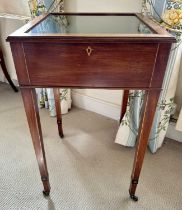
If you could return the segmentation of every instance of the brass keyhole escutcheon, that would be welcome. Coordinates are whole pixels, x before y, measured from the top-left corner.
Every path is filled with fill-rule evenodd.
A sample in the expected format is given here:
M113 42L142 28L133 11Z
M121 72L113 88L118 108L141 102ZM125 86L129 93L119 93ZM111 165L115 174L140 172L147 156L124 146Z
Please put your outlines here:
M89 57L90 55L91 57L92 51L95 49L92 49L89 45L86 50L86 51Z

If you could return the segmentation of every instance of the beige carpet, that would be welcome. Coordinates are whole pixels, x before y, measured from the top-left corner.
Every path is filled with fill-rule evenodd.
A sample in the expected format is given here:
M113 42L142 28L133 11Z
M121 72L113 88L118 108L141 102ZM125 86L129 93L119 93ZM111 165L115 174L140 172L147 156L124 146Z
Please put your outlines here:
M27 124L20 94L14 93L9 86L0 84L0 210L71 210L129 210L133 209L144 210L173 210L182 210L182 144L169 140L168 139L162 149L156 155L152 155L148 150L137 191L140 200L136 203L130 200L128 195L128 191L134 155L134 149L125 148L119 145L114 144L114 140L118 125L116 121L104 117L90 112L78 109L74 109L67 115L63 116L65 137L63 141L58 136L55 118L50 118L47 111L43 110L40 111L41 116L44 140L52 190L50 198L44 198L42 194L42 186Z

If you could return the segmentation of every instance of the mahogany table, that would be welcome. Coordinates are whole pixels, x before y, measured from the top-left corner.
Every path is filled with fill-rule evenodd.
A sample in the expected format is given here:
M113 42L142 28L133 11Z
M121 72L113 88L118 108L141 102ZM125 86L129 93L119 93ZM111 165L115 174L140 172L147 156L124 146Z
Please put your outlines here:
M126 98L128 94L128 90L144 90L146 91L139 131L134 162L129 191L131 199L137 201L138 199L135 194L142 166L150 132L161 89L171 47L172 43L176 41L175 38L168 33L163 29L141 14L129 13L114 14L108 13L52 13L41 16L30 22L14 33L7 38L11 45L12 52L26 112L36 156L44 188L44 195L49 195L50 191L50 186L43 141L35 88L42 87L54 87L56 96L56 88L92 88L117 89L124 89ZM61 123L58 128L62 129ZM60 112L59 107L56 108Z

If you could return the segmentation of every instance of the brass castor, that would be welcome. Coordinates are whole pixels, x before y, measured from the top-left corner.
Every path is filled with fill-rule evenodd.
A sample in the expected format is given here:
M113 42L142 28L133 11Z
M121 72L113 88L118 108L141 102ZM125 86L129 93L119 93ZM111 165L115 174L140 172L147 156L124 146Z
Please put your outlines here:
M43 195L45 196L49 196L50 195L50 191L43 191Z
M137 202L138 201L138 197L134 195L130 195L130 197L133 201Z
M59 134L60 138L64 139L62 138L64 138L64 134Z

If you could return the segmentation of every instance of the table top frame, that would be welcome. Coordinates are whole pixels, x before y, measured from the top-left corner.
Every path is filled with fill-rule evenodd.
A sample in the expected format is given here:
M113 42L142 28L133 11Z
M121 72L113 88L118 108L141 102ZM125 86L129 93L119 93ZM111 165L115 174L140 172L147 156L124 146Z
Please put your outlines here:
M98 42L124 42L156 42L160 43L165 42L176 42L176 39L163 28L155 23L147 17L139 13L47 13L35 18L24 26L13 33L7 38L7 41L22 41L26 42L33 41L44 41L49 38L49 41L54 41L57 39L61 40L65 42L76 42L74 41L85 42L91 41ZM149 27L150 30L154 32L154 34L67 34L55 33L41 34L37 33L33 34L34 33L28 33L29 31L41 22L46 19L49 15L75 15L82 16L80 15L87 16L135 16L148 27Z

